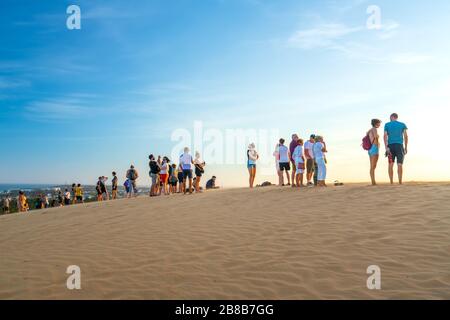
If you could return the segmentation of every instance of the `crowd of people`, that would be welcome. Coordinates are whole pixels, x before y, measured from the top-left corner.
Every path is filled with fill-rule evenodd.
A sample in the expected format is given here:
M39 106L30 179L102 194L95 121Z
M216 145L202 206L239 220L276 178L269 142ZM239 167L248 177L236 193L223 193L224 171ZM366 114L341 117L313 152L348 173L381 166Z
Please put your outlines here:
M327 167L327 160L326 155L328 151L323 136L312 134L306 142L297 135L299 134L293 134L289 147L285 145L285 139L281 138L276 145L274 153L279 186L292 185L292 187L315 186L322 187L326 187ZM388 171L390 183L394 184L394 165L397 161L397 168L399 184L402 184L403 174L403 166L404 158L408 151L408 141L407 126L398 120L398 114L394 113L390 116L390 121L384 126L384 142L386 151L385 155L389 162L388 167ZM372 128L368 131L363 139L362 147L368 152L370 163L370 176L372 185L376 186L375 172L379 158L380 148L380 141L378 130L382 122L378 119L373 119L371 122ZM256 175L256 166L259 156L254 143L252 143L248 146L247 155L247 166L249 174L249 187L253 188ZM306 184L304 184L304 176L306 172Z
M276 170L278 177L278 186L285 186L299 187L308 186L315 186L325 187L326 173L327 173L326 166L327 161L325 155L327 152L326 145L322 136L312 134L309 139L305 143L304 139L299 138L298 134L293 134L288 148L285 144L285 139L281 138L276 145L273 155L275 158ZM253 189L256 173L256 164L259 157L258 153L255 149L255 144L251 143L248 147L247 154L247 166L249 173L249 187ZM304 184L305 173L306 171L306 184Z
M326 187L327 167L327 147L323 137L312 133L307 141L293 133L291 143L287 147L283 138L276 143L274 154L279 186L306 187ZM187 146L179 158L178 164L174 163L166 156L159 156L149 155L149 174L151 181L149 197L179 193L185 194L202 193L201 183L205 170L206 164L198 151L192 156ZM398 180L401 185L403 181L403 162L408 150L408 141L407 126L398 120L398 114L394 113L390 116L390 121L384 125L384 134L385 156L388 160L388 171L390 183L394 184L394 166L397 161ZM51 200L44 194L39 194L34 202L36 209L70 205L84 202L84 191L82 185L73 183L71 189L59 190ZM370 163L370 176L372 185L376 185L375 173L379 159L381 140L378 131L381 125L381 119L372 119L371 126L362 141L362 148L368 152ZM118 198L118 188L119 184L116 172L112 172L111 187L111 194L107 186L108 177L103 176L99 177L95 188L97 193L97 201L113 200ZM256 169L259 156L255 144L251 143L247 150L247 167L249 174L249 187L253 189L256 176ZM140 176L133 164L127 171L124 185L127 199L138 195L137 182ZM17 198L17 208L19 212L27 212L30 208L30 204L24 192L20 191ZM9 196L2 199L3 213L10 213L12 200ZM214 176L206 182L205 189L216 189L216 177Z

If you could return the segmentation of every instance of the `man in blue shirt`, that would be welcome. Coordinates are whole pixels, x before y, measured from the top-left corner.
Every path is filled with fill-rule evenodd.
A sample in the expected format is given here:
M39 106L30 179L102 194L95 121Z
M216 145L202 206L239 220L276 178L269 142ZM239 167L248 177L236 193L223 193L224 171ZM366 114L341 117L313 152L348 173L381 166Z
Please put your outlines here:
M402 184L403 168L404 157L407 153L408 149L408 141L407 126L403 123L398 121L398 114L395 113L390 116L390 122L385 124L384 133L384 142L386 149L386 153L389 158L389 175L391 184L393 184L393 169L395 161L397 160L398 170L398 175L399 183Z

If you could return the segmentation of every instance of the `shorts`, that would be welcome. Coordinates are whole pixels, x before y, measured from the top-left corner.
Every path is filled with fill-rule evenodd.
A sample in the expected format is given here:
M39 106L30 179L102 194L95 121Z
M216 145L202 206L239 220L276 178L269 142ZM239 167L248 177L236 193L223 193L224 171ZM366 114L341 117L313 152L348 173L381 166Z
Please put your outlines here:
M203 174L203 172L197 168L195 168L195 174L197 177L201 177Z
M167 183L168 178L168 174L160 174L161 183Z
M256 168L256 164L253 164L247 163L247 168L250 169Z
M306 169L308 174L310 174L314 172L314 159L307 159L306 162Z
M390 151L392 158L392 162L395 162L397 158L397 164L403 164L404 160L405 152L404 148L402 144L389 144L388 147Z
M374 156L379 155L379 147L375 144L373 144L369 151L368 152L368 153L370 157Z
M281 162L279 163L280 169L280 171L289 171L291 170L290 165L290 163L288 162Z
M78 201L82 201L83 199L83 197L81 196L76 196L76 200Z
M179 172L178 175L178 181L179 183L183 183L184 179L183 172Z
M193 175L192 174L192 170L190 169L183 169L182 174L183 172L183 179L190 178L188 179L192 179Z
M295 165L296 173L299 174L303 174L304 172L305 165L304 162L296 162Z
M152 185L155 185L157 182L158 174L152 173L150 173L151 181L152 181Z
M172 186L176 187L178 182L177 178L174 176L172 176L169 180L169 184Z

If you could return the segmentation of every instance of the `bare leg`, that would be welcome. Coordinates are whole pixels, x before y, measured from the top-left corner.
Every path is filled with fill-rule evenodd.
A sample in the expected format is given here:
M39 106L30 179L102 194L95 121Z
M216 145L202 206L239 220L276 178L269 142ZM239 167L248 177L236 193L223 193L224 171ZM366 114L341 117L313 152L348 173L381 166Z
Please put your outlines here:
M390 183L393 184L393 169L394 163L389 163L389 167L388 171L390 180Z
M294 162L291 162L292 167L293 165L292 175L291 173L291 178L293 186L297 185L296 184L296 167Z
M398 177L400 186L402 184L403 170L403 166L402 164L398 164Z
M375 175L375 171L376 169L379 156L377 155L375 156L370 157L370 174L372 185L376 185Z

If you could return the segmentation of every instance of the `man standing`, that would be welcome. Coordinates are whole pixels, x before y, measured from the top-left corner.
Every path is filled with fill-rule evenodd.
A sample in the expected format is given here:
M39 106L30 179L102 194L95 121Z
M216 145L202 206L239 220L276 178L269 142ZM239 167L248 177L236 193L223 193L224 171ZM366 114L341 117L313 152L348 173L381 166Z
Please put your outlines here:
M298 142L299 138L297 134L293 134L292 136L292 140L290 143L289 149L291 157L290 156L290 160L292 165L292 172L291 177L292 183L292 187L296 187L296 172L297 168L296 167L295 162L292 155L293 155L295 150L298 145Z
M290 179L289 172L291 168L290 167L290 163L291 155L289 149L284 145L285 141L284 139L280 139L279 142L279 163L281 174L281 186L285 186L284 181L283 173L285 170L288 183L287 185L290 185Z
M126 177L129 181L130 185L130 190L128 198L129 197L130 199L132 192L134 196L137 196L137 192L136 181L138 179L139 175L137 171L134 166L135 165L131 165L129 170L127 172Z
M402 184L404 156L408 153L408 141L407 126L403 123L398 121L398 114L394 113L390 117L390 122L386 123L384 131L384 142L386 149L386 154L389 155L389 173L390 183L393 184L393 169L395 161L397 160L398 176L399 184Z
M116 173L117 172L112 172L113 178L111 182L112 182L112 198L113 200L117 199L118 187L118 179Z
M10 212L10 199L8 196L3 199L3 210L4 214L9 214Z
M186 180L189 179L189 194L192 194L192 177L193 179L192 170L192 165L194 164L193 159L189 152L190 152L189 148L185 146L184 151L184 153L180 156L180 160L179 162L182 168L183 176L183 187L184 193L185 195L187 191L186 186Z
M304 147L304 152L306 159L307 182L307 186L311 186L313 185L312 180L311 182L313 176L314 170L314 161L313 146L315 142L315 136L316 135L312 134L309 140L305 142Z

